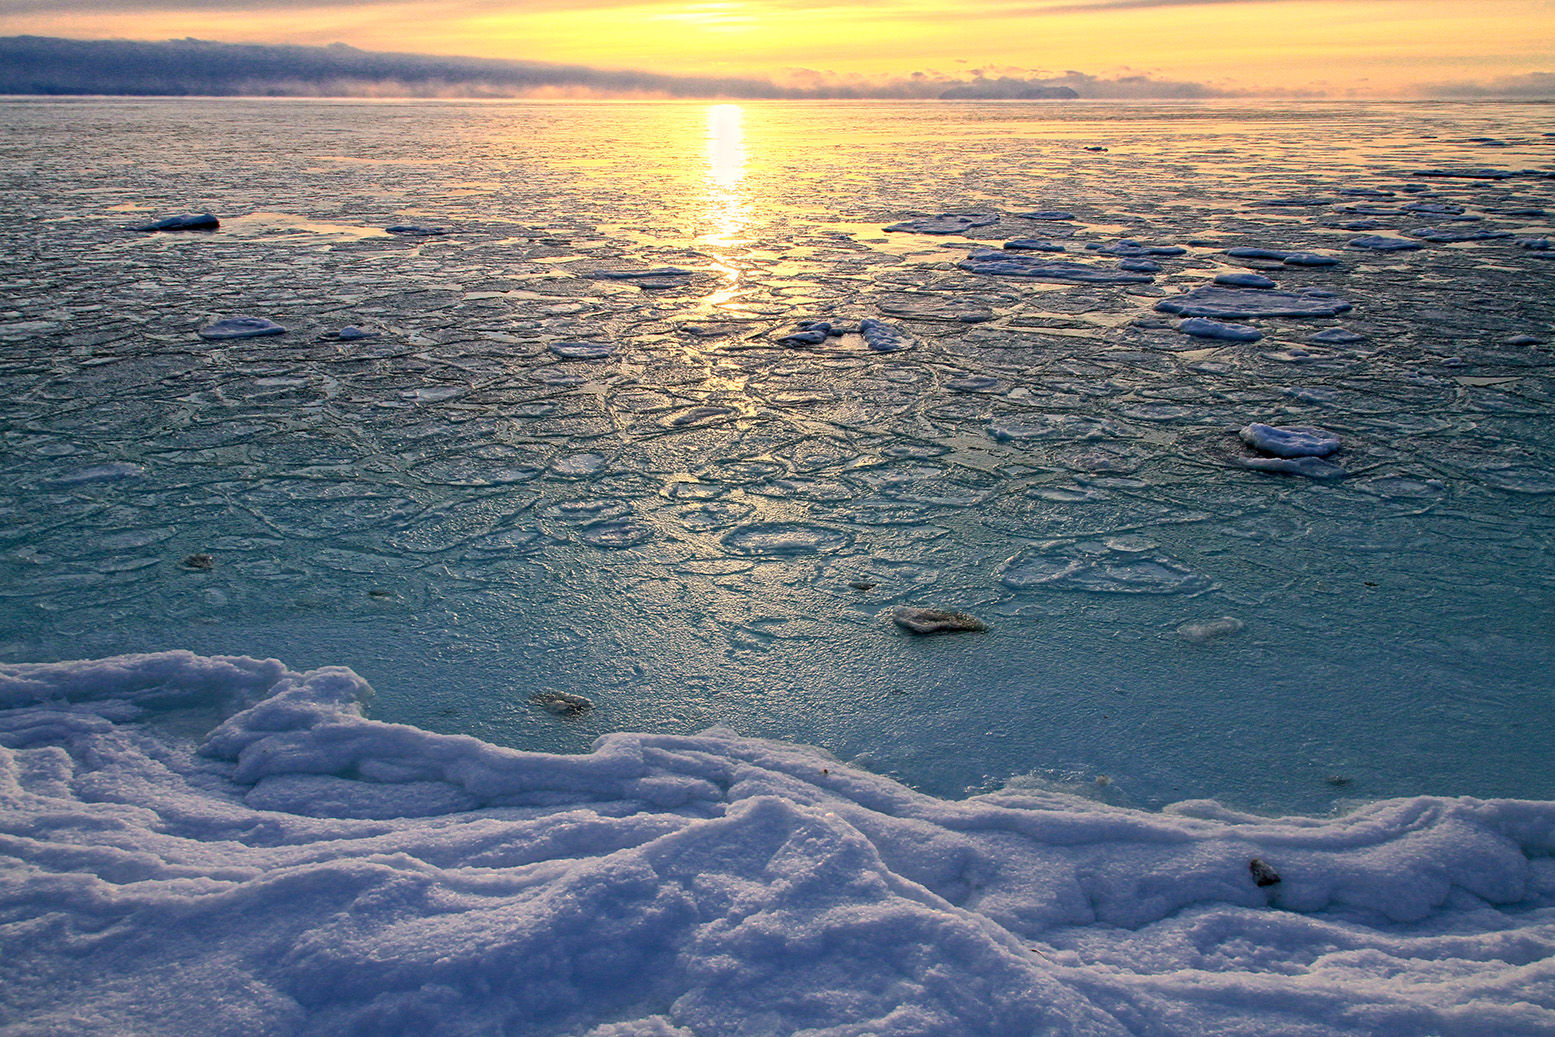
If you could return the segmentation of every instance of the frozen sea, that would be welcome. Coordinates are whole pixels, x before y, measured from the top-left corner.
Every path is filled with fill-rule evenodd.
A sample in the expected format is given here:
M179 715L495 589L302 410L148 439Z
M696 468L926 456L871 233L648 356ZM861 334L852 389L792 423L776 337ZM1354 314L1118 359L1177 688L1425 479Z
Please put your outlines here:
M8 99L0 118L0 1024L24 1032L960 1033L1547 1033L1555 1023L1555 120L1546 104L454 103ZM891 621L903 605L971 613L988 630L919 638ZM207 212L220 229L151 234L127 228ZM264 318L285 331L251 338L210 337L231 318Z

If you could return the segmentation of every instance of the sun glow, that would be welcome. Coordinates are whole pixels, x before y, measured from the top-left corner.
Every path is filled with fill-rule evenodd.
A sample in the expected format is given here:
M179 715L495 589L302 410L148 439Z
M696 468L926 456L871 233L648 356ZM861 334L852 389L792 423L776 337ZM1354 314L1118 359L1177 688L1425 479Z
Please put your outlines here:
M748 242L743 233L750 219L751 201L745 183L747 157L744 130L744 109L736 104L717 104L709 107L707 111L703 218L707 229L698 238L709 247L715 267L722 273L723 285L704 301L709 309L724 308L733 303L741 293L742 269L740 254Z

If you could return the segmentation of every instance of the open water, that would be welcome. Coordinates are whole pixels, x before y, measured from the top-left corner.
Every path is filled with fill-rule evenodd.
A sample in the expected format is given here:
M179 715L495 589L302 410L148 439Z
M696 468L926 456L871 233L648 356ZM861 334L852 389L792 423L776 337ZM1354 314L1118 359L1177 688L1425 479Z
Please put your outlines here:
M0 120L0 661L49 661L178 648L352 667L377 689L373 717L525 748L579 752L604 731L690 732L713 726L812 744L941 796L1029 781L1147 807L1198 796L1267 811L1323 811L1343 801L1429 793L1555 798L1555 250L1555 122L1547 105L407 103L264 101L7 100ZM1257 341L1193 337L1156 303L1249 272L1301 301L1335 315L1236 319ZM1252 423L1325 428L1343 443L1323 479L1251 469L1238 430ZM970 611L990 630L918 639L890 622L899 604ZM197 329L236 315L276 320L284 336L206 342ZM968 257L986 250L1083 268L1015 276ZM209 210L218 231L143 235L125 227ZM554 690L588 697L593 709L563 718L532 700ZM1237 247L1312 254L1330 265L1228 255ZM815 319L847 332L810 343L779 340ZM1224 617L1242 628L1203 640L1178 630ZM349 325L377 334L354 342L322 337ZM1355 248L1372 236L1420 248ZM1021 238L1064 251L1001 250Z

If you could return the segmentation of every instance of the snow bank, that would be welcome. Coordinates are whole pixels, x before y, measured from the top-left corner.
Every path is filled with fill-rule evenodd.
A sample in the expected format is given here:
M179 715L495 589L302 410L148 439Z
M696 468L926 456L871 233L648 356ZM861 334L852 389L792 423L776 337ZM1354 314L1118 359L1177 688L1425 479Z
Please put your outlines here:
M750 1034L1535 1033L1555 1028L1555 804L1420 798L1380 802L1338 819L1263 819L1197 801L1155 815L1046 792L1016 789L949 803L839 764L815 750L710 732L694 737L609 734L584 756L537 755L363 718L368 685L345 668L293 673L277 662L171 653L0 669L0 1025L20 1033L574 1033ZM170 733L226 716L197 747ZM1260 858L1283 880L1261 889L1250 871Z

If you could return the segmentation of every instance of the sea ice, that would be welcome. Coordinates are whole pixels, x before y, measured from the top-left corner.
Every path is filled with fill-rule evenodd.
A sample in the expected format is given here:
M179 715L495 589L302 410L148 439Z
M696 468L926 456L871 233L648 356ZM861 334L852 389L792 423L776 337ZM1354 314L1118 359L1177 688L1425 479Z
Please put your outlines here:
M94 483L116 481L139 478L145 474L145 469L140 465L129 462L110 462L73 470L44 481L44 485L51 487L66 487Z
M1233 288L1211 285L1205 285L1179 295L1162 299L1156 303L1155 309L1188 317L1208 317L1227 318L1335 316L1352 308L1350 303L1326 290L1309 289L1294 293L1274 290Z
M559 341L550 343L547 348L554 355L567 359L578 359L589 360L606 358L614 354L617 348L611 343L580 341Z
M877 352L888 353L909 349L913 344L912 338L900 329L876 319L865 319L860 321L859 328L868 348Z
M219 220L211 213L175 216L148 224L128 228L133 231L146 233L217 230L220 225Z
M1219 273L1214 279L1215 284L1231 287L1267 289L1278 287L1277 283L1273 280L1259 274L1248 272Z
M591 275L599 279L634 281L634 280L673 281L678 284L680 279L692 276L694 271L677 267L668 266L646 269L621 269L601 268L593 271Z
M982 620L963 612L902 605L895 608L892 613L892 620L897 626L919 635L986 631L989 627Z
M1121 270L1151 274L1160 272L1162 268L1159 264L1152 260L1140 258L1126 258L1120 260L1118 265Z
M245 316L224 319L200 329L196 332L200 338L212 341L243 339L284 334L286 329L282 326L265 318Z
M1252 423L1242 429L1238 435L1244 443L1258 451L1284 458L1310 457L1325 457L1338 451L1341 445L1338 437L1322 429L1302 426L1278 427L1260 423Z
M1066 250L1065 246L1044 240L1027 238L1019 238L1006 241L1002 247L1007 250L1022 251L1055 252L1062 252Z
M899 222L885 227L886 231L940 235L959 234L971 229L992 225L1000 219L996 214L980 213L968 213L966 214L946 214Z
M1423 247L1420 242L1394 237L1378 235L1368 235L1349 240L1347 247L1357 249L1380 251L1403 251L1416 250Z
M1336 265L1338 261L1334 258L1313 253L1279 250L1254 247L1235 247L1226 250L1227 255L1234 258L1281 262L1286 265L1297 266L1325 266Z
M1113 284L1148 283L1154 279L1149 275L1074 263L1048 261L1039 255L1000 251L976 251L956 265L964 269L978 274L1018 277L1076 283Z
M1314 334L1308 339L1309 343L1324 345L1345 345L1357 343L1366 340L1365 335L1347 329L1335 327L1324 330Z
M1254 328L1243 325L1227 323L1202 317L1191 317L1178 322L1176 330L1190 336L1229 341L1250 342L1260 340L1263 336L1262 332Z
M1467 229L1452 229L1429 227L1421 227L1406 231L1410 236L1434 243L1458 243L1499 239L1513 237L1511 232L1481 228Z
M1016 213L1012 215L1021 218L1036 221L1051 221L1055 222L1072 221L1076 218L1072 212L1058 210L1036 210Z
M1514 171L1492 168L1439 168L1413 171L1412 175L1421 177L1436 178L1483 180L1500 180L1509 179L1517 175Z
M1114 244L1097 246L1093 250L1099 254L1117 257L1133 258L1156 257L1171 257L1185 255L1188 249L1173 245L1144 245L1132 239L1124 239Z
M337 331L324 333L321 338L334 341L356 341L380 338L380 332L366 330L354 325L349 325Z
M1240 632L1245 628L1245 624L1239 619L1229 616L1223 616L1212 620L1183 623L1176 628L1176 632L1179 637L1192 643L1203 644L1216 639Z
M1198 594L1210 588L1211 581L1170 559L1152 555L1149 550L1134 550L1132 544L1119 547L1090 542L1056 543L1028 548L1007 561L1000 572L1000 581L1014 592L1044 589L1083 592L1153 595Z
M1292 458L1245 456L1235 458L1235 463L1242 467L1274 473L1298 475L1317 480L1335 480L1343 478L1347 474L1341 466L1314 456L1305 456Z
M448 229L414 225L396 225L385 228L387 233L404 236L437 236L449 234Z

